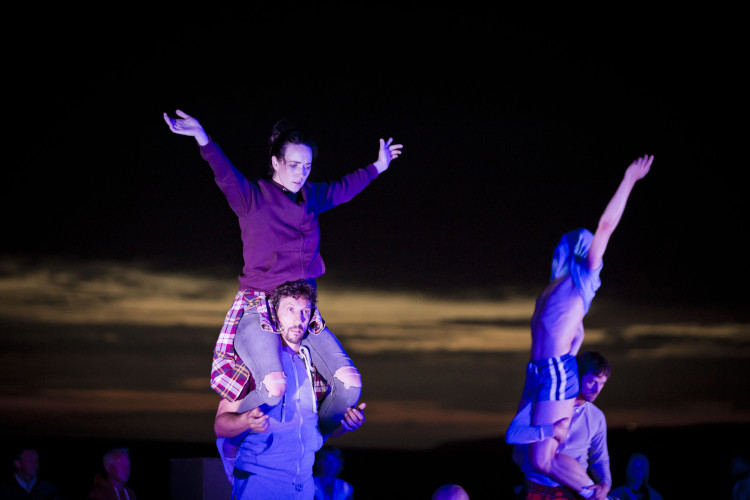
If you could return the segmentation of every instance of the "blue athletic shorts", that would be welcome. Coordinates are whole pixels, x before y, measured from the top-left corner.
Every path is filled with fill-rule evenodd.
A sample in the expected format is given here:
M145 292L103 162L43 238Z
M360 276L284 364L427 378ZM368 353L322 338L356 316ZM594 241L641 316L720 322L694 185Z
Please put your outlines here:
M552 401L573 399L577 396L579 391L578 370L576 358L569 354L560 357L531 361L527 364L526 379L522 399L532 401Z

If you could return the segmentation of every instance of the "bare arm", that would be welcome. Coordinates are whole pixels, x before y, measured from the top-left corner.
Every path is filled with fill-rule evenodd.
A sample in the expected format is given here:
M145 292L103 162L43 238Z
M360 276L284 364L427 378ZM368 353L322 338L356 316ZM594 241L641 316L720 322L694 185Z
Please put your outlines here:
M634 161L627 169L617 190L605 209L601 217L588 254L587 261L589 269L596 269L601 265L603 256L610 238L617 226L622 216L629 196L636 182L641 179L648 173L654 157L646 155Z
M205 146L209 141L208 136L198 121L180 110L176 110L176 114L182 119L171 119L165 111L164 115L164 119L172 133L194 137L200 146Z
M244 413L236 413L239 407L240 401L231 401L221 398L218 408L214 426L216 437L234 437L248 430L258 433L268 432L268 417L258 407L252 410Z

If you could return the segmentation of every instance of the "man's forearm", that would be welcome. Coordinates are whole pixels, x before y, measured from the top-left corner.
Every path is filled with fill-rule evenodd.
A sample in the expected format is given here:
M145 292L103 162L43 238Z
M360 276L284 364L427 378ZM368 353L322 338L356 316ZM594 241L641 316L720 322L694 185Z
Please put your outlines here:
M515 445L522 444L529 444L533 442L538 442L550 437L554 437L554 424L541 425L537 426L525 425L510 425L506 433L506 443Z
M217 437L222 437L229 438L234 437L248 430L250 428L241 416L243 414L231 413L222 413L216 417L214 427L215 433Z

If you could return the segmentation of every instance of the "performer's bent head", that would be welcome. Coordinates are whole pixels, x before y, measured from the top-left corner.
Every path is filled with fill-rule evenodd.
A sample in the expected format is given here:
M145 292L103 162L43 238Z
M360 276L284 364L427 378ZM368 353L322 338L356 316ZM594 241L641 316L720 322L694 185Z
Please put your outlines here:
M587 256L593 240L593 234L588 230L584 228L580 228L564 234L555 249L552 262L552 271L550 281L566 275L570 273L570 265L571 261L580 262L584 261Z

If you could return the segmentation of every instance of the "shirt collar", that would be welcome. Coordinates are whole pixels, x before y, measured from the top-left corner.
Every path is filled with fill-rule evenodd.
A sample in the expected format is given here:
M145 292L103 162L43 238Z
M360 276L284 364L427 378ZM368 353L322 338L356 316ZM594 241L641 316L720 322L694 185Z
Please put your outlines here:
M285 187L271 178L270 177L269 181L291 199L296 202L300 200L306 201L304 190L304 184L296 194L291 192Z
M36 482L37 478L36 475L27 481L21 474L17 473L15 475L17 481L22 488L28 492L30 492Z

